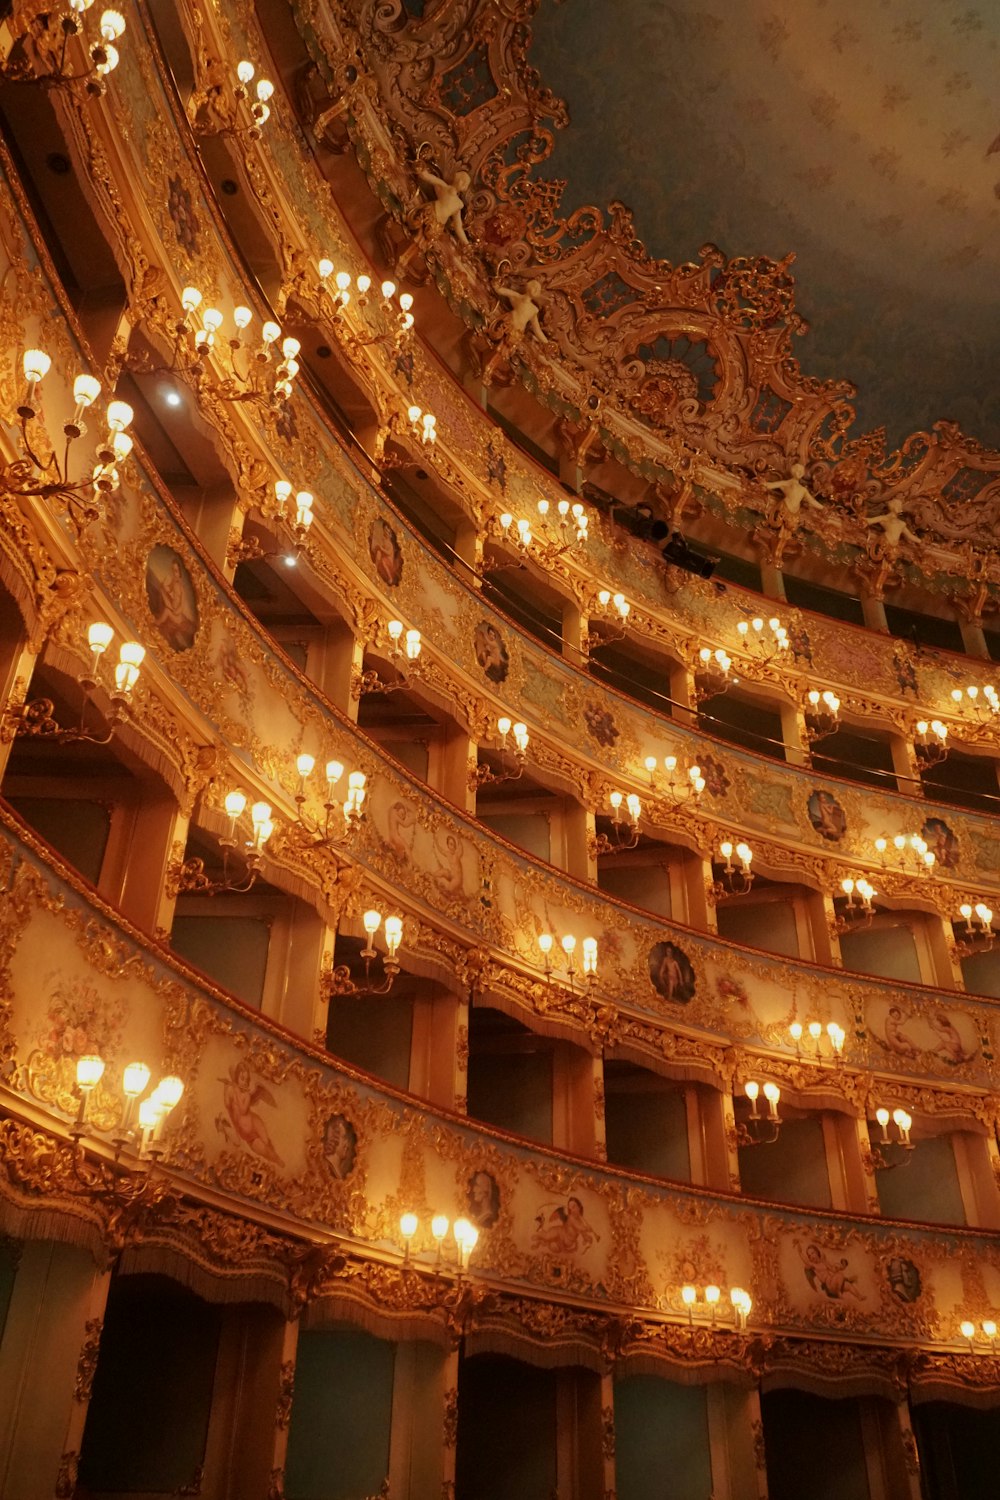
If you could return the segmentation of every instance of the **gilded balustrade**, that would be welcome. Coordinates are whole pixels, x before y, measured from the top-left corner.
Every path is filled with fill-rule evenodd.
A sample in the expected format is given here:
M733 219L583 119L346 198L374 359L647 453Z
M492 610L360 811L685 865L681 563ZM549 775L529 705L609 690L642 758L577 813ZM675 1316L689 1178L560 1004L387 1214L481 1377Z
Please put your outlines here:
M789 263L742 255L728 261L714 245L703 248L697 265L672 266L647 256L624 205L580 209L569 219L559 216L559 185L535 178L565 111L526 63L528 14L497 19L492 7L478 4L441 16L414 16L397 7L292 5L306 49L330 90L330 107L314 102L316 136L322 140L329 119L339 116L389 220L381 239L409 266L417 247L458 314L469 321L489 378L500 368L573 422L583 447L599 442L621 463L666 482L672 504L705 508L748 530L773 562L803 547L864 579L876 597L899 579L952 596L971 619L992 606L998 586L996 558L974 550L971 529L952 490L974 481L980 507L995 512L1000 457L943 421L889 455L879 432L854 437L850 384L804 377L792 350L791 335L806 331L795 306ZM555 336L546 346L528 336L512 337L497 309L496 271L513 263L537 281ZM431 223L417 172L425 159L472 175L464 221L473 241L469 249ZM708 342L719 380L711 398L692 399L690 372L661 368L645 347L672 328ZM782 480L796 460L811 462L810 480L824 496L820 514L778 512L759 482L766 474ZM873 496L907 506L926 533L920 552L874 540L866 511ZM493 85L467 112L450 111L440 94L452 72L478 59ZM611 302L597 318L587 296L608 281ZM779 420L756 423L756 410L770 401Z
M792 665L780 673L763 672L744 656L739 664L742 677L780 685L795 703L815 679L840 690L846 712L891 722L907 733L919 711L947 719L952 735L974 745L995 743L994 725L954 712L951 690L987 670L950 653L922 647L918 652L867 629L782 607L794 645ZM370 388L380 384L396 407L407 404L414 392L439 415L439 440L432 448L419 450L419 463L437 469L459 503L468 503L476 520L500 502L518 513L533 514L540 497L554 506L564 494L549 474L512 446L443 367L416 346L411 381L405 384L383 345L368 346L352 362ZM560 558L555 584L562 578L571 599L592 590L592 576L605 577L644 610L633 622L644 641L655 638L682 660L691 658L702 644L736 646L738 620L775 608L750 592L728 583L724 593L698 579L687 579L665 613L662 603L663 569L651 550L636 548L612 527L593 536L585 556ZM297 269L286 278L286 288L313 272L320 253L337 253L349 267L365 270L331 192L280 113L245 166L249 173L266 169L266 184L258 185L268 226L279 219L298 242L284 244L284 259ZM266 42L245 6L233 4L215 17L220 48L236 53L243 47L262 49ZM199 25L194 38L203 53L211 30Z
M832 988L828 973L808 965L780 965L692 934L675 924L655 923L511 850L502 840L477 838L472 824L440 805L429 825L421 812L428 795L369 748L365 752L365 772L382 784L372 806L371 835L357 855L368 875L394 889L404 877L412 888L411 910L428 918L425 941L413 956L431 966L442 962L438 923L459 928L467 946L487 944L515 959L518 982L500 972L494 988L569 1028L594 1029L588 1007L532 984L539 967L535 942L539 903L548 898L548 926L567 931L592 930L608 956L598 993L602 999L649 993L631 1020L654 1036L666 1015L685 1027L735 1032L780 1049L789 1018L814 1001L851 1027L852 992L882 994L889 988L841 976ZM173 757L188 778L187 797L198 778L205 784L197 734L213 721L216 733L253 758L262 789L277 797L283 817L291 818L290 764L306 735L326 756L358 749L358 740L303 683L296 684L301 700L290 708L289 665L268 649L217 577L213 577L173 520L163 496L148 487L132 499L116 501L110 519L118 550L105 547L99 535L87 546L97 577L148 640L156 630L144 586L149 557L158 546L176 557L192 582L202 637L174 653L169 674L158 673L156 694L146 696L141 732L151 732L155 765L169 740L185 749ZM950 1077L960 1065L970 1079L994 1054L986 1020L978 1031L977 1006L966 1012L960 1058L937 1058L940 1070ZM663 945L678 947L693 977L663 992ZM60 628L60 650L80 652L79 612L67 611ZM797 977L767 994L756 1013L756 979L780 970ZM194 706L197 711L179 736L155 728ZM933 1037L915 1049L923 1066L935 1066ZM864 1036L884 1034L884 1019L875 1011ZM733 996L748 1009L737 1021L731 1016ZM485 879L493 892L488 910L481 902ZM755 991L754 1002L738 999L741 988ZM747 973L747 981L730 981L737 968ZM488 849L485 872L478 849Z
M381 1317L475 1331L478 1312L536 1332L556 1316L569 1343L591 1351L623 1315L630 1325L609 1351L620 1358L640 1350L669 1366L719 1358L728 1374L751 1373L778 1351L793 1364L871 1372L886 1340L914 1377L962 1386L997 1380L994 1360L968 1351L956 1330L963 1320L987 1318L1000 1301L1000 1252L993 1236L787 1209L605 1168L462 1120L338 1065L212 987L123 922L0 811L0 870L5 897L0 925L5 1004L0 1020L0 1053L5 1059L0 1130L0 1224L127 1253L133 1270L191 1256L210 1274L244 1274L284 1309L331 1297L362 1307L381 1300ZM109 1148L121 1108L111 1079L135 1055L185 1080L184 1095L163 1129L161 1161L151 1166L126 1153L112 1163ZM441 1275L431 1242L418 1237L405 1256L398 1220L403 1205L425 1218L432 1210L472 1216L480 1231L464 1294L453 1267ZM747 1335L677 1312L672 1295L681 1280L749 1288L753 1303ZM76 1053L83 1047L104 1057L107 1077L93 1091L81 1146L71 1145ZM554 1294L563 1311L545 1311Z
M466 685L451 695L464 705L470 726L479 731L490 711L503 712L524 680L516 708L534 720L535 757L568 780L582 779L595 805L604 799L600 779L605 773L632 778L635 788L643 791L646 778L637 776L636 764L648 750L675 751L679 742L688 744L690 757L703 758L704 739L671 726L670 739L664 744L662 721L631 704L626 715L612 694L574 676L564 663L523 641L524 669L515 661L501 699L470 694ZM810 799L832 798L845 815L845 832L837 839L838 853L850 854L868 869L874 837L894 831L897 821L912 822L899 800L838 789L837 784L787 768L778 769L773 763L727 750L727 761L738 769L731 779L725 770L709 786L719 786L729 815L743 820L747 833L783 819L792 840L826 851L830 843L829 833L817 829L809 811ZM492 611L484 608L476 592L463 586L421 546L417 565L423 574L413 585L382 596L387 614L408 603L416 610L428 593L461 601L467 615L446 659L468 660L471 677L482 670L474 652L478 625L485 618L487 631L506 653L503 637L509 627ZM940 859L938 873L962 863L968 878L986 886L996 862L994 840L980 821L948 810L945 820L932 808L923 816L933 819L946 858ZM352 548L358 551L355 533L358 514L353 491L360 477L340 452L327 446L325 466L298 472L297 478L318 490L329 501L338 502L348 536L340 536L327 557L342 557ZM592 731L595 761L582 775L567 760L558 734L547 744L537 731L538 721L561 731L564 711L579 715L581 710ZM236 437L231 414L206 401L229 441L235 467L263 490L261 465L248 459L246 432ZM326 574L339 597L350 599L356 616L372 620L371 599L357 600L357 581L326 563ZM361 552L362 566L378 579L370 537L380 518L364 515L369 535L369 559ZM439 637L441 620L422 619L424 639ZM314 459L322 452L319 427L304 446ZM913 896L915 892L897 877L890 877L896 893ZM144 78L147 88L132 91L136 99L148 100L150 78ZM381 516L383 524L401 525L390 510ZM787 782L797 776L802 790L796 797ZM313 553L318 569L325 570L320 553ZM777 853L774 868L789 864ZM793 867L802 869L802 857L792 860ZM657 825L655 803L651 809L653 827ZM381 505L371 490L370 502Z

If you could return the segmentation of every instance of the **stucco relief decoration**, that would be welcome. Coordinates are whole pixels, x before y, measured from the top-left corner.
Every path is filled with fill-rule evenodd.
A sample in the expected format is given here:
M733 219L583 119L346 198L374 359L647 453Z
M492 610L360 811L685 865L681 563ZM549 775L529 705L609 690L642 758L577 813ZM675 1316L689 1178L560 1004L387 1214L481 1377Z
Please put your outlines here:
M809 821L814 829L826 842L838 843L845 837L847 830L847 816L843 807L832 793L822 788L816 788L811 791L807 799L807 810Z
M648 959L649 979L657 993L670 1003L687 1004L694 996L696 984L694 969L688 955L676 944L670 941L661 941L650 949Z
M169 646L177 652L189 650L193 646L199 623L197 600L190 574L184 561L174 549L164 545L153 547L147 558L145 577L146 596L153 622Z
M640 47L627 72L640 97L601 81L615 125L596 143L590 122L547 87L555 74L568 97L591 98L609 22L597 8L572 24L594 43L567 47L560 7L502 12L480 0L463 7L461 28L437 9L399 13L369 1L350 11L351 39L370 71L371 89L348 129L390 215L382 236L395 267L414 274L421 255L490 358L499 278L543 310L544 337L509 339L505 357L533 392L576 421L599 409L603 444L640 471L652 460L663 474L689 473L691 503L729 516L767 518L773 509L766 485L784 485L798 468L816 505L781 511L778 544L811 549L879 574L878 587L930 565L975 612L995 605L1000 569L982 542L996 531L1000 457L950 422L936 421L929 386L909 415L929 424L892 449L880 416L857 435L856 393L849 380L805 375L793 351L793 338L807 334L790 255L728 254L703 243L693 259L674 263L649 253L621 196L640 195L649 146L640 80L672 32L652 7L637 0L628 19L629 47ZM682 6L680 20L708 51L702 59L731 101L728 112L707 118L687 76L677 82L701 129L719 133L735 118L742 129L823 135L807 149L829 155L829 132L842 127L839 98L820 92L793 118L801 90L777 88L769 99L738 94L760 45L751 17L715 32ZM863 235L871 262L851 287L882 286L886 243L912 209L880 213L880 200L902 174L893 150L859 151L855 134L833 172L820 161L784 187L779 246L807 240L816 204L841 191L848 159L863 176L872 211ZM713 199L700 170L682 193L681 235L671 235L656 194L644 194L645 224L686 255L704 238L705 202ZM880 522L898 502L921 546L918 559L904 532L898 547ZM979 277L987 263L979 246L966 246L947 274ZM903 311L882 330L888 350L918 335ZM812 273L839 275L858 247L858 236ZM945 197L927 201L925 219L951 240L954 217L941 224ZM744 234L760 238L775 229L743 204ZM909 419L900 406L915 383L892 375L899 424ZM884 362L896 372L926 364L913 350ZM717 146L717 160L747 149L742 135ZM959 355L953 329L938 320L939 344ZM973 497L985 523L973 535L966 502ZM648 425L646 443L636 442L633 415ZM848 304L840 286L820 306ZM940 266L926 265L929 286L941 282ZM796 25L822 24L807 6ZM916 129L908 149L927 155ZM670 165L674 177L690 169L680 157ZM784 57L769 54L768 68L788 66ZM374 142L395 140L395 158ZM675 144L664 138L653 149L669 154Z

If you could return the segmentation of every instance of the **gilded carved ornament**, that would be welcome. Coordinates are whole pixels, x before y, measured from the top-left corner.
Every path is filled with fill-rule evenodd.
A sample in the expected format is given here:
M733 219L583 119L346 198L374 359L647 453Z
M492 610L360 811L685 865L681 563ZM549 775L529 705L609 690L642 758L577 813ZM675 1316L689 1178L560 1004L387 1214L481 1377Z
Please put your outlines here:
M544 266L548 287L559 286L572 300L571 281L576 262L587 266L583 274L590 280L611 266L628 282L635 283L652 272L662 301L664 287L682 297L689 320L697 302L705 298L708 271L716 272L713 338L718 351L726 348L727 336L735 335L744 350L743 357L761 388L767 383L795 394L787 424L800 451L809 444L819 457L839 460L852 452L852 443L845 443L842 454L836 453L853 413L847 404L850 388L803 379L788 352L788 332L804 327L793 310L793 284L785 263L740 258L727 262L711 247L704 252L704 267L671 268L662 263L651 263L635 243L628 213L617 205L607 229L602 216L593 210L581 210L571 221L553 220L551 203L545 202L544 216L531 170L547 152L551 134L537 121L540 113L559 121L558 107L550 96L532 104L538 84L525 66L522 52L501 44L491 46L487 55L510 130L517 130L518 110L524 110L534 126L538 154L522 156L522 163L504 173L502 165L493 162L489 152L503 150L482 126L489 106L463 118L428 112L428 100L434 99L434 87L447 70L457 65L451 52L417 73L411 60L422 53L430 34L427 22L411 17L405 28L405 49L391 62L392 47L374 46L373 66L386 88L389 68L393 73L393 93L384 92L376 108L393 110L396 124L405 132L414 122L416 101L408 92L419 75L420 132L431 136L442 157L458 155L472 167L474 175L484 188L480 221L491 211L498 217L515 183L520 214L513 214L532 254L541 265L537 225L544 224L549 261ZM681 401L672 416L679 412L702 443L712 444L715 434L712 418L695 402L687 409ZM560 255L559 235L586 223L593 237L583 248L563 253L553 272L552 260ZM868 451L872 474L891 475L894 467L869 439L854 440L853 451L858 455ZM379 22L372 13L362 12L356 19L355 44L364 50L380 35ZM719 407L744 395L723 355L723 383L712 404ZM611 321L624 330L636 322L640 293L632 289L635 307L612 313ZM480 44L476 29L492 13L484 9L469 16L470 30L464 48L473 49ZM577 302L575 327L564 319L564 349L583 333L582 309ZM776 443L753 434L758 453L770 448L770 462L783 460ZM820 425L834 412L837 419L833 439L818 439ZM758 320L765 305L772 332L765 336ZM741 432L740 457L746 460L751 433ZM406 164L396 163L396 182L406 177ZM443 256L445 266L454 273L454 255ZM622 360L620 355L614 374L621 385ZM921 438L928 449L935 441L924 433ZM747 316L747 296L753 305L753 315ZM533 351L532 365L539 380L538 364ZM964 440L968 451L978 452L976 445ZM535 229L525 226L525 206L530 227L534 217ZM359 137L364 134L364 124L356 125ZM466 261L467 278L474 264ZM862 487L865 481L859 473L856 482ZM768 461L756 458L758 468ZM437 251L424 244L425 253ZM888 545L896 545L886 532ZM646 404L640 396L638 410ZM947 437L959 437L952 429ZM468 278L463 291L468 297ZM812 403L802 399L807 392ZM634 391L628 395L635 405Z

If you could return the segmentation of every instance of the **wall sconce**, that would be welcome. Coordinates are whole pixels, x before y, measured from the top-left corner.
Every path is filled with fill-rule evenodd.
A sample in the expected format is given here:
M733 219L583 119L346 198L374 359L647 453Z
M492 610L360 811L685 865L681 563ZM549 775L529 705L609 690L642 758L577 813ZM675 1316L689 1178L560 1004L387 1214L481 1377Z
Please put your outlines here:
M226 340L218 337L225 319L221 311L213 307L202 308L203 296L198 287L188 286L181 293L183 317L176 325L175 362L184 355L190 373L204 377L209 374L202 362L213 354L223 368L223 376L216 382L215 393L219 400L234 402L252 402L275 412L292 396L294 379L299 371L298 357L300 342L291 336L283 338L280 326L271 320L263 322L259 343L252 353L245 336L253 320L252 310L245 306L235 307L233 315L235 333ZM193 359L185 347L189 340L193 343ZM274 358L279 348L281 357L275 364Z
M883 1106L876 1109L874 1117L880 1128L880 1138L871 1143L875 1165L878 1170L888 1170L906 1164L915 1146L910 1137L912 1118L904 1109L896 1108L892 1113ZM890 1123L896 1127L897 1138L893 1140L889 1129Z
M479 1239L479 1231L466 1217L459 1217L451 1226L445 1214L435 1214L430 1221L430 1234L436 1248L434 1271L439 1271L442 1266L446 1241L450 1227L454 1238L457 1273L460 1278L468 1269L471 1255ZM413 1243L420 1227L419 1215L409 1210L401 1215L399 1223L400 1233L404 1246L404 1265L409 1265Z
M596 938L588 937L583 940L582 949L582 970L584 978L588 985L595 984L597 976L598 946ZM575 956L577 940L573 934L566 934L561 940L561 947L565 956L566 964L565 973L569 989L573 989L577 972ZM556 972L551 962L551 957L554 947L554 936L546 932L539 935L538 944L543 956L543 971L545 979L550 981Z
M640 835L641 802L636 794L624 795L621 791L615 790L608 795L611 808L611 835L601 832L596 834L592 842L592 852L595 857L620 853L637 847Z
M36 54L43 66L43 71L37 72L24 52L14 59L9 53L0 67L0 82L33 84L46 89L68 88L85 81L87 93L96 97L104 94L106 77L118 66L119 54L115 44L124 34L127 24L119 12L109 9L102 12L98 25L99 39L84 44L91 66L82 72L67 73L67 55L70 38L80 35L83 28L81 18L91 7L93 0L72 0L64 13L43 12L32 18Z
M963 1320L958 1327L962 1337L969 1345L970 1352L996 1353L996 1342L998 1335L998 1328L997 1321L992 1318L988 1318L981 1321L978 1325L972 1320ZM987 1346L984 1350L979 1348L983 1343Z
M354 771L348 774L347 793L342 803L334 799L334 790L344 774L344 767L340 762L333 760L327 762L325 768L325 799L323 803L324 816L322 822L306 815L307 783L315 767L315 757L304 752L297 757L296 765L299 781L295 799L298 810L298 824L306 834L313 847L344 848L353 842L365 818L366 778L364 772Z
M347 996L358 997L383 995L388 993L400 971L397 955L402 940L403 920L397 916L385 917L384 932L387 952L382 957L383 979L377 984L371 980L372 964L379 955L374 945L375 935L382 924L382 914L373 908L364 913L362 920L366 938L365 945L359 954L364 963L364 980L360 984L352 980L348 965L341 965L334 969L325 981L323 987L326 998Z
M756 617L751 620L741 620L737 626L741 647L748 655L763 661L771 660L790 648L786 630L777 617L772 617L766 622L760 617Z
M738 682L738 678L731 675L732 660L722 648L714 650L704 646L699 652L694 674L694 695L697 703L709 698L720 695Z
M850 877L845 877L841 882L842 896L837 894L834 898L835 916L833 926L837 934L859 930L871 925L874 915L873 898L879 894L865 878L856 881Z
M677 766L677 756L670 755L663 758L663 765L666 776L666 786L657 786L657 762L654 756L646 757L644 764L649 777L650 787L657 791L657 795L666 797L674 807L679 807L692 798L697 802L706 784L699 765L693 764L688 768L687 780L678 780L676 776Z
M917 834L897 834L889 841L882 835L875 840L875 846L884 869L887 865L887 855L891 847L903 870L908 872L911 867L919 873L927 873L933 868L936 858L933 852L929 850L926 840Z
M706 1322L712 1327L732 1324L738 1333L746 1330L748 1318L753 1304L749 1293L739 1287L732 1287L726 1300L720 1286L710 1283L702 1287L687 1283L679 1287L667 1303L668 1307L680 1310L686 1315L690 1326L697 1322Z
M840 726L840 701L835 694L828 690L821 692L812 689L808 694L804 710L804 716L807 738L811 744L834 733Z
M818 1061L823 1060L824 1029L821 1022L814 1019L805 1025L796 1019L789 1025L789 1033L795 1046L797 1056L802 1056L804 1038L808 1037ZM843 1062L843 1051L846 1035L844 1030L837 1022L829 1022L825 1029L825 1036L830 1046L833 1058L838 1063Z
M748 1146L776 1143L782 1122L777 1111L781 1090L775 1083L768 1081L761 1086L756 1080L747 1080L744 1085L744 1093L751 1105L750 1113L745 1120L736 1123L737 1146ZM768 1106L767 1115L757 1108L761 1091Z
M24 390L16 411L19 421L22 447L27 456L0 467L0 492L14 497L43 499L62 503L78 537L89 524L101 515L101 499L119 488L120 478L117 465L126 460L134 445L126 430L133 420L133 409L123 401L111 400L106 411L107 433L95 451L96 462L85 479L69 480L69 461L72 444L87 432L84 416L100 395L101 387L97 379L85 373L76 376L73 386L74 412L62 427L66 441L61 464L54 451L46 461L33 450L28 425L37 417L40 388L50 369L52 360L42 349L27 350L22 359Z
M993 685L987 685L980 689L977 685L971 685L963 689L953 689L950 696L958 711L964 717L973 717L980 723L989 722L1000 710L1000 696Z
M591 617L591 624L598 623L600 627L598 631L588 630L583 642L583 655L588 655L595 649L624 639L626 635L626 625L630 612L630 606L624 595L619 592L613 594L607 589L603 589L598 592L597 601L599 612Z
M588 518L582 503L559 500L552 518L550 501L542 500L536 505L542 534L533 531L530 520L524 517L515 518L511 512L505 511L487 520L487 534L497 539L515 555L515 559L485 558L479 562L478 571L483 574L524 566L524 559L530 555L546 566L576 546L585 544L588 538ZM550 528L555 530L555 540L549 540L545 534ZM609 602L612 597L610 591L605 591Z
M401 293L396 301L397 284L387 279L380 284L381 300L370 298L372 278L364 273L357 276L354 283L354 305L364 316L371 331L366 337L348 328L342 314L352 302L352 283L350 274L346 270L336 271L333 260L324 257L319 260L317 293L331 303L339 336L349 350L358 350L379 344L390 345L399 351L414 329L413 298L409 292ZM417 420L423 430L423 413L418 410ZM434 429L435 420L432 416L429 428ZM434 441L433 435L426 441Z
M727 895L744 895L750 891L755 876L751 868L753 854L749 845L742 841L734 847L731 841L725 840L719 846L723 862L720 867L718 860L713 860L713 871L715 878L710 890L715 900ZM733 859L734 853L738 862L738 866Z
M558 531L561 544L560 550L565 550L577 544L584 544L588 538L589 519L582 503L561 499L556 506L555 519L551 519L551 506L547 498L537 501L537 509L539 516L546 525L554 525Z
M473 790L489 785L495 785L520 779L523 773L530 737L525 724L521 722L512 723L510 717L502 716L497 720L497 729L500 741L501 769L495 772L487 763L481 763L470 770L469 785ZM509 743L512 734L514 743L513 758L510 752Z
M150 1096L138 1105L137 1123L133 1126L133 1117L139 1097L147 1088L151 1074L149 1067L140 1060L127 1065L123 1071L121 1089L123 1099L113 1141L116 1159L132 1139L138 1139L138 1154L156 1157L162 1153L162 1146L158 1145L164 1121L183 1095L184 1087L182 1080L172 1075L162 1078ZM105 1076L105 1061L98 1055L91 1054L79 1057L76 1066L76 1084L79 1100L77 1115L71 1126L71 1134L76 1141L94 1126L87 1120L92 1095Z
M413 431L418 437L421 443L426 446L436 443L436 417L430 412L425 412L418 406L414 404L407 408L407 418Z
M955 939L955 952L958 957L968 956L974 953L984 953L989 951L995 946L996 936L993 927L993 911L983 902L978 902L974 908L970 903L964 903L959 907L960 921L953 921L953 931Z
M938 718L932 721L921 721L917 723L914 744L914 751L920 768L925 769L945 761L948 753L947 739L948 729Z
M4 715L2 737L7 744L16 737L38 738L50 743L69 744L83 742L98 745L110 744L116 730L129 716L133 692L145 654L145 648L136 642L124 642L119 649L119 660L114 669L114 685L110 692L110 710L104 717L106 730L97 734L86 726L88 707L99 684L101 659L111 643L114 633L111 626L103 622L95 622L88 629L88 642L92 657L89 670L76 679L83 690L79 723L72 727L62 727L55 718L54 702L51 698L40 697L7 709Z
M253 803L250 810L250 833L248 838L239 827L249 799L240 791L231 791L225 796L224 807L230 823L227 835L217 841L223 853L223 868L221 880L213 880L206 874L202 857L192 857L173 871L169 887L174 895L183 894L212 895L225 892L242 894L250 890L255 883L261 866L266 845L274 830L270 805L262 801Z
M292 486L287 480L275 481L274 488L278 517L291 532L293 546L268 551L256 536L247 538L234 532L227 550L227 564L233 568L242 563L280 557L286 567L295 567L303 553L314 518L313 506L314 498L311 492L301 490L292 497Z
M200 107L193 121L193 129L198 136L204 138L227 137L249 141L257 141L270 115L270 101L274 94L274 85L268 78L260 78L251 92L256 70L254 64L244 58L236 65L231 104L225 105L220 98L216 103L216 118L224 109L229 117L222 125L213 126L211 117L202 118Z
M389 620L386 627L389 640L388 658L399 674L397 680L390 682L383 680L373 668L355 674L352 684L353 695L359 697L369 693L387 694L410 687L421 671L420 662L422 643L419 630L405 628L400 620Z

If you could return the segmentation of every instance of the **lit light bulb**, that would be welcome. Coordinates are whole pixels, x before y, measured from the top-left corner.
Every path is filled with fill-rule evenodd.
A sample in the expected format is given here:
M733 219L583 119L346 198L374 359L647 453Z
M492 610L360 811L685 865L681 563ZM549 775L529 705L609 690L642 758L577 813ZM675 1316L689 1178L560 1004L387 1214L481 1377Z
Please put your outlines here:
M300 778L305 779L312 773L315 765L315 758L307 753L303 753L298 756L296 761L297 771Z
M229 792L226 796L224 802L225 811L231 820L235 820L242 816L247 804L247 797L239 790Z
M419 1220L417 1214L413 1212L405 1212L401 1215L399 1223L400 1232L405 1241L410 1241L415 1235L419 1225Z
M141 1061L136 1061L126 1066L123 1072L123 1091L127 1098L133 1099L143 1092L147 1086L151 1075L149 1067Z
M105 1063L98 1055L89 1054L80 1057L77 1061L76 1068L76 1081L79 1088L84 1092L88 1092L96 1086L102 1077L105 1069Z
M377 910L371 909L364 913L363 918L363 926L366 933L370 939L377 931L381 923L381 915Z
M95 665L100 656L108 647L112 641L114 632L111 626L103 622L95 622L88 628L88 644L95 657Z
M396 916L388 916L385 921L384 929L386 942L390 958L394 958L401 941L403 926L402 918Z
M132 422L134 414L132 407L123 401L117 400L110 402L107 411L107 419L109 428L112 433L124 431Z

